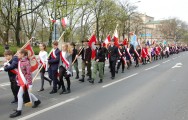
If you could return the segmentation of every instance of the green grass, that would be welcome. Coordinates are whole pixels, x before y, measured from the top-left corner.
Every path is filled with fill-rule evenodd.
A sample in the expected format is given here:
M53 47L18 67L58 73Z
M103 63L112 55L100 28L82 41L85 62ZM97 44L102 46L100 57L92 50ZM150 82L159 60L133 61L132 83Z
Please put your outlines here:
M10 50L14 52L14 55L16 53L19 48L20 47L13 46L8 47L10 48ZM5 56L3 55L4 53L4 46L2 45L0 45L0 57L1 57ZM38 55L40 50L39 51L39 47L38 46L34 46L33 49L35 53L35 55ZM51 47L47 47L47 52L49 52L52 48Z

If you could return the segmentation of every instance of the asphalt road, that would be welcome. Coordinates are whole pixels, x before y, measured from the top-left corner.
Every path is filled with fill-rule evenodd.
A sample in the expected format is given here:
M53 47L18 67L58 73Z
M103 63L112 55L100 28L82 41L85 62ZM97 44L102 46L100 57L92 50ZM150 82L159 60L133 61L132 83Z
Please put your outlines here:
M34 84L33 92L40 100L41 98L42 103L39 107L35 109L28 107L24 107L22 116L15 119L24 120L94 120L188 120L188 76L187 72L188 64L188 52L184 52L177 55L170 56L170 58L161 60L148 64L144 66L142 65L138 68L131 68L130 70L126 70L125 73L121 73L117 74L115 80L110 80L110 73L108 67L105 68L105 75L103 84L98 84L98 79L93 86L90 82L80 83L76 80L72 78L71 94L63 95L56 94L52 95L48 94L51 90L51 89L46 81L45 86L45 91L38 93L37 91L40 86L40 80L38 79ZM5 120L9 119L9 114L13 112L12 110L16 108L17 104L10 104L11 99L12 101L12 96L8 82L6 73L0 73L0 120Z

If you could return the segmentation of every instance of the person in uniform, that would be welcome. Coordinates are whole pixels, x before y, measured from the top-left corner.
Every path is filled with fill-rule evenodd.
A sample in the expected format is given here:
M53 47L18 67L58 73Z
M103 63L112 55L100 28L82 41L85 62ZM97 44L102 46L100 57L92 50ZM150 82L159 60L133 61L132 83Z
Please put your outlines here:
M58 67L60 59L60 50L58 48L58 42L56 41L54 41L52 45L53 49L53 50L51 54L48 59L49 68L48 69L49 78L53 81L53 88L51 92L49 93L52 94L57 93L57 84L59 84L57 77L58 77ZM60 84L59 87L60 89Z
M141 49L140 46L137 46L136 50L134 52L134 58L136 63L135 67L139 67L139 62L141 53Z
M106 50L103 46L102 48L100 41L99 43L94 44L97 46L95 52L96 50L96 55L95 60L93 64L93 67L92 80L88 81L91 83L94 83L94 79L95 80L97 75L97 71L99 71L99 77L100 79L98 83L102 83L103 81L103 75L104 65L106 53L105 54Z
M111 79L114 79L115 77L115 68L117 60L119 56L118 53L118 49L114 44L114 39L112 39L110 43L110 46L108 48L109 57L110 67L111 75Z
M120 44L119 49L118 47L119 51L118 49L119 54L118 63L116 73L118 73L118 71L121 65L122 65L122 73L124 73L124 72L126 61L125 51L126 52L124 45L123 47L123 44Z
M71 92L70 86L71 84L70 78L72 73L72 56L73 50L71 49L71 45L70 47L67 43L63 43L62 46L62 51L60 53L60 60L59 67L60 65L59 70L59 75L60 83L62 87L62 92L59 93L61 94L67 94ZM66 79L67 83L67 89L66 89L64 84L63 77Z
M81 42L85 45L84 46L81 50L80 54L77 56L80 56L81 54L82 58L82 78L78 80L81 82L84 82L85 80L85 67L87 67L87 76L89 76L88 80L89 80L93 79L91 77L92 72L91 74L91 60L92 50L90 46L88 44L89 41L87 39L84 41Z
M39 46L40 50L39 55L39 61L40 59L39 63L41 64L39 68L43 67L42 68L40 72L41 80L41 87L39 91L38 89L38 92L43 91L44 91L44 80L48 81L51 87L51 85L52 81L46 77L44 75L48 68L47 60L48 56L48 53L46 51L46 45L43 43L42 42Z
M18 60L17 56L13 56L13 55L12 51L8 50L4 52L5 59L9 62L4 63L4 71L8 72L8 74L10 82L11 89L14 96L14 100L10 103L16 103L18 100L17 96L19 88L18 84L17 86L16 76L17 74Z
M79 79L79 72L78 65L78 61L79 60L75 59L77 54L78 54L78 50L76 48L75 42L74 44L72 41L71 46L73 47L72 60L72 61L75 60L74 64L73 65L76 72L76 76L75 79Z

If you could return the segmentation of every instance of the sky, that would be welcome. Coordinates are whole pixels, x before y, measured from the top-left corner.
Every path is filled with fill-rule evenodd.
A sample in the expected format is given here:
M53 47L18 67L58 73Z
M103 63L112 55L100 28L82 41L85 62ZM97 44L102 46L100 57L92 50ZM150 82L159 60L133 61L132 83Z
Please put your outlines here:
M154 17L156 21L157 20L172 18L175 18L173 17L179 18L179 19L188 23L188 0L129 0L129 2L137 6L138 7L136 11L138 12L145 13L150 16ZM140 1L142 2L137 3L135 2Z

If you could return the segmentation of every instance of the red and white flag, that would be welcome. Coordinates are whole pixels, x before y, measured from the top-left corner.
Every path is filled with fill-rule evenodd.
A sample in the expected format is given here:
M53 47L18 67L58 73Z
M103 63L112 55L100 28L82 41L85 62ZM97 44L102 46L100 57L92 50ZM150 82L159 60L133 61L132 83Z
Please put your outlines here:
M96 55L96 50L95 52L96 46L95 45L97 41L95 34L93 34L88 43L88 44L91 48L92 50L92 54L91 58L94 59Z
M63 18L62 17L61 23L64 28L66 28L68 20L67 21L67 17Z
M24 49L28 51L28 57L30 61L31 67L31 72L33 72L38 69L38 63L34 53L33 48L32 48L30 43L27 45L26 46Z
M108 45L111 39L110 35L108 35L104 41L103 46L104 47L108 47Z
M114 41L114 45L118 47L119 47L119 41L117 29L114 31L114 37L113 35Z

